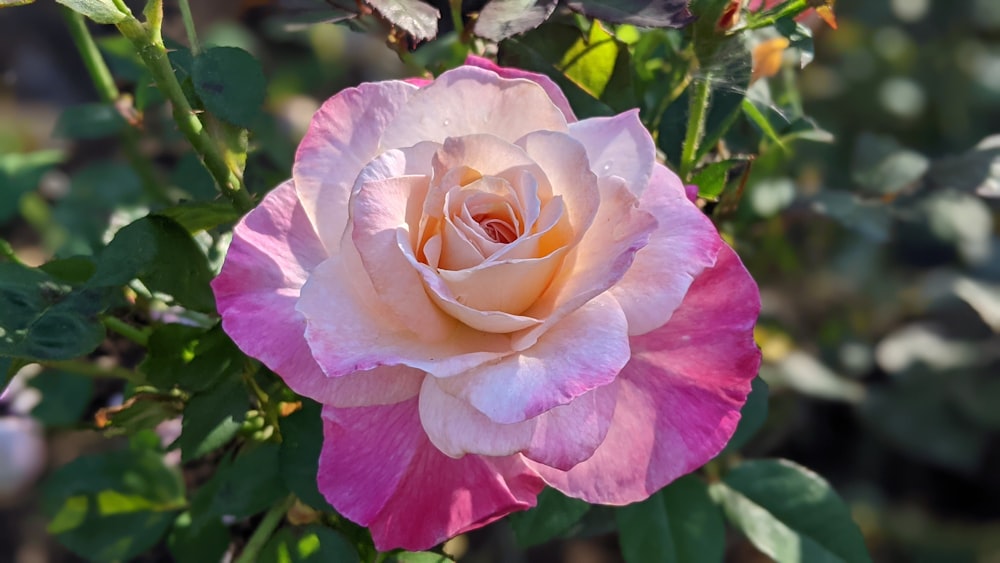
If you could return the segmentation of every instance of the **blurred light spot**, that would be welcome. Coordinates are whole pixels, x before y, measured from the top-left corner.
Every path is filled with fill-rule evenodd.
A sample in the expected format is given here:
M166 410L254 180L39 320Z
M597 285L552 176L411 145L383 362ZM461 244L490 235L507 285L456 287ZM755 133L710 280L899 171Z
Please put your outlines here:
M882 106L891 113L899 117L910 119L918 117L924 112L926 105L926 97L920 86L909 78L894 77L884 81L879 90L879 99Z
M914 50L914 46L912 41L907 33L896 27L882 27L873 36L873 45L876 51L884 59L891 62L900 62L906 55Z
M795 197L795 187L792 181L786 178L778 178L758 182L751 191L750 198L752 206L755 212L764 217L769 217L774 215L791 204Z
M930 0L891 0L891 5L893 12L897 18L905 22L910 23L916 22L924 18L927 14L930 7Z
M806 98L823 100L837 98L844 90L844 85L840 75L832 69L819 63L815 63L803 69L800 81L802 92Z

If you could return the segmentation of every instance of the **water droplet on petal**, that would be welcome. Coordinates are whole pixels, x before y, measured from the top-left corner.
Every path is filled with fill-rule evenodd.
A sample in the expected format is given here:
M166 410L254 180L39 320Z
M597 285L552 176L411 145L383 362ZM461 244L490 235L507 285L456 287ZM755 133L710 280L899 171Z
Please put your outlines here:
M603 164L602 169L603 172L609 172L613 164L613 162L612 161L608 161Z
M448 126L450 125L450 119L444 119L443 122L443 126L447 127Z

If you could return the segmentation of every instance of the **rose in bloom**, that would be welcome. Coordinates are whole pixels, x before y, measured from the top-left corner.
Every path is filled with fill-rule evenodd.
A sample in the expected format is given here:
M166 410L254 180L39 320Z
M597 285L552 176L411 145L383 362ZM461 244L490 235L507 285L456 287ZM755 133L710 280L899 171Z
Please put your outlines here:
M323 404L324 439L317 484L331 505L349 519L370 528L377 548L422 549L532 505L545 484L594 503L625 504L642 499L716 455L733 434L760 357L751 335L759 309L759 291L739 260L688 196L678 177L656 161L654 144L635 112L577 121L563 93L547 78L471 57L466 65L431 80L368 83L339 93L321 106L297 152L291 179L276 188L238 224L223 270L213 284L224 327L238 345L280 375L293 390Z

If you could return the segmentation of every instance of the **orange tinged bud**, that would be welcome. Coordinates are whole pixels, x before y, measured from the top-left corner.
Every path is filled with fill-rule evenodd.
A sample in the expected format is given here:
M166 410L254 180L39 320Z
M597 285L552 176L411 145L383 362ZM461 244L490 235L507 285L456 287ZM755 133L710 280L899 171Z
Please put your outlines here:
M753 66L751 83L761 78L767 78L775 75L780 70L785 49L789 48L790 42L786 37L779 37L759 43L753 50Z

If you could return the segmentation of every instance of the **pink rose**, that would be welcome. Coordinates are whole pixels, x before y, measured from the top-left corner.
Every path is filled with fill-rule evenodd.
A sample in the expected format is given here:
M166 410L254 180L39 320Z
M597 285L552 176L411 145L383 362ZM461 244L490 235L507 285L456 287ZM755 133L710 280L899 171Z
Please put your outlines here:
M476 57L433 81L366 83L339 93L321 106L297 152L291 180L277 187L238 225L223 270L213 284L224 327L240 347L283 377L292 390L323 403L324 445L319 466L318 487L338 512L371 530L377 548L422 549L532 505L545 484L593 503L624 504L640 500L715 456L733 434L760 357L751 334L760 307L757 288L740 261L686 194L679 178L655 160L655 147L635 112L578 121L560 90L547 77L507 68Z

